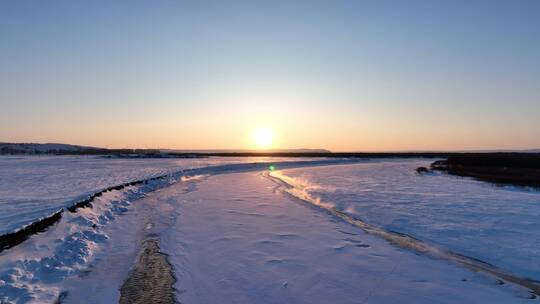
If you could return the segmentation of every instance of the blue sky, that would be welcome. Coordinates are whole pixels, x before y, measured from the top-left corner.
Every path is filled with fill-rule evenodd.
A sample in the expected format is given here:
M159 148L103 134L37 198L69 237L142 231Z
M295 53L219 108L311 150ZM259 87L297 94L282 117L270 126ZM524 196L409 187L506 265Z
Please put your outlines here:
M275 148L326 148L338 151L431 149L438 150L511 148L540 148L540 1L134 1L1 1L0 9L0 141L33 142L61 142L112 147L213 148L252 148L247 134L256 127L269 127L275 131Z

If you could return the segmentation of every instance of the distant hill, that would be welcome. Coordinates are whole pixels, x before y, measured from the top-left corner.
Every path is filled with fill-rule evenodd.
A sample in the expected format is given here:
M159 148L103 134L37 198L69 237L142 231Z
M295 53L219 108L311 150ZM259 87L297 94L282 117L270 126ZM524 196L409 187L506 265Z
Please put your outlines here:
M225 153L255 153L261 151L251 150L216 149L214 150L184 150L162 149L110 149L98 147L73 145L57 143L0 143L0 154L28 154L32 155L41 154L80 155L84 155L88 154L95 155L113 155L126 157L147 156L161 157L185 155L188 154L202 154ZM331 153L330 151L322 149L275 149L264 152L273 153Z
M64 154L74 154L86 152L91 152L106 151L107 149L93 147L72 145L67 144L53 143L37 144L39 143L0 143L0 154L53 154L57 153Z
M112 155L120 157L163 157L159 151L160 150L146 149L111 149L96 147L54 143L46 143L42 144L38 143L0 143L0 155L15 155L19 154L36 155L46 154L59 155Z

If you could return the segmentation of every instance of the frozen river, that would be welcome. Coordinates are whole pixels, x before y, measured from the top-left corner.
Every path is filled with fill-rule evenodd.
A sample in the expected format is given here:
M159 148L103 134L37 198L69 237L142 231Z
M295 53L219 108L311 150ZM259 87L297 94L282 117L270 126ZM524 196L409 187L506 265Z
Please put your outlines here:
M21 158L3 158L1 194L2 212L16 219L18 199L33 201L40 211L41 204L62 208L71 200L110 185L158 175L170 174L167 178L108 192L97 198L90 208L82 208L74 213L65 212L58 224L10 249L0 252L0 303L51 303L60 297L64 303L118 303L120 288L137 260L141 242L150 238L158 242L162 252L167 254L176 276L175 296L181 303L330 303L393 303L397 302L432 303L529 303L534 296L520 282L467 267L441 255L435 257L412 246L402 246L385 235L410 235L422 246L438 248L490 263L492 267L519 278L539 278L540 228L536 219L540 214L540 192L524 188L500 187L466 178L458 178L441 174L417 175L414 168L429 164L430 160L320 160L303 162L289 159L258 159L258 165L251 159L155 160L141 159L135 160L67 157ZM357 219L381 233L372 233L362 225L353 225ZM63 193L62 197L52 197L57 192ZM26 220L32 217L19 211ZM6 176L18 176L10 181ZM6 212L5 205L14 212Z

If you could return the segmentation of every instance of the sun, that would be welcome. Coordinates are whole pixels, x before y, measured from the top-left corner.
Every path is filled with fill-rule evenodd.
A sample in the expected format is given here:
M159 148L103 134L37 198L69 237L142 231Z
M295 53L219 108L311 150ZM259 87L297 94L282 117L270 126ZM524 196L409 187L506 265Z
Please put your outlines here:
M273 133L272 129L264 127L260 127L262 128L257 128L253 130L252 134L252 138L255 144L258 148L268 148L272 145L273 139Z

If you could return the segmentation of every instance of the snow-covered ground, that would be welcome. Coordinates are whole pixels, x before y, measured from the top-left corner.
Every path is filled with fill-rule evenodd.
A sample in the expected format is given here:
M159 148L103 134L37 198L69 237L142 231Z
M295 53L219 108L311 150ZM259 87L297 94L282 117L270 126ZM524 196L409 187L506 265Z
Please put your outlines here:
M509 186L502 187L468 178L462 178L439 173L424 175L417 175L414 169L420 166L428 166L431 160L391 160L373 162L344 166L332 166L321 168L308 168L285 170L281 174L293 178L292 183L306 191L312 196L354 217L387 230L405 233L428 243L439 245L461 254L485 261L512 273L540 281L540 191Z
M245 162L246 158L214 158L192 159L145 159L105 158L97 156L0 156L0 235L16 230L38 219L49 215L95 192L107 187L191 168L219 164Z
M373 161L258 159L215 159L197 160L141 159L137 160L64 157L43 158L21 158L19 166L11 164L10 172L18 175L24 181L9 181L13 187L34 184L45 195L56 188L77 197L76 190L62 189L62 176L71 178L90 192L119 183L172 172L167 178L108 192L96 199L92 208L81 208L75 213L64 212L60 222L17 246L0 253L0 303L52 303L60 296L63 303L117 303L121 286L135 262L143 240L150 237L158 240L162 251L168 254L177 277L176 296L183 303L528 303L531 295L525 288L512 283L500 285L501 280L484 272L473 272L449 260L433 258L401 247L369 233L312 204L293 190L307 193L321 205L339 210L385 229L411 234L428 244L439 245L474 258L489 259L491 251L508 256L507 263L489 262L521 275L518 265L526 265L534 272L539 248L538 227L530 223L538 210L539 193L510 187L498 188L486 183L443 175L417 176L414 169L429 162L416 160ZM492 228L505 233L487 233L482 237L471 232L487 227L491 220L503 226ZM520 248L503 247L518 244L521 233L531 241ZM33 179L22 172L40 172L39 162L43 168L41 179ZM461 239L443 231L460 226ZM90 188L76 170L83 172L95 183ZM520 235L514 240L505 240L506 231ZM254 161L271 161L274 172L268 174L268 164ZM4 184L1 192L16 197ZM51 174L57 167L64 168L65 173ZM523 206L529 206L529 214L522 214ZM68 200L57 200L59 208ZM524 220L512 226L511 220ZM294 188L284 187L284 180ZM77 166L65 162L73 159ZM496 214L499 207L503 215Z
M65 303L114 303L118 301L120 287L136 257L137 245L146 237L159 238L162 252L167 253L176 273L176 288L178 300L182 303L454 303L530 303L529 294L522 288L509 284L500 285L498 280L489 276L472 272L443 260L436 260L401 249L291 197L282 191L280 185L260 172L200 176L156 191L139 200L124 216L119 218L115 229L109 229L108 253L99 255L91 270L83 276L73 276L59 287L66 292ZM131 226L139 228L127 230L119 227Z

